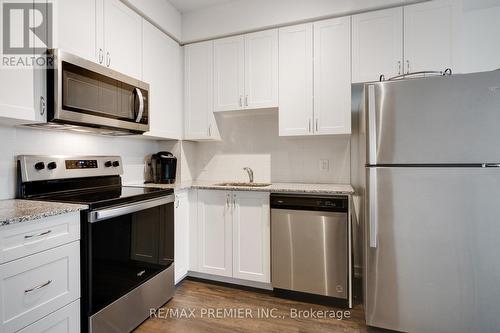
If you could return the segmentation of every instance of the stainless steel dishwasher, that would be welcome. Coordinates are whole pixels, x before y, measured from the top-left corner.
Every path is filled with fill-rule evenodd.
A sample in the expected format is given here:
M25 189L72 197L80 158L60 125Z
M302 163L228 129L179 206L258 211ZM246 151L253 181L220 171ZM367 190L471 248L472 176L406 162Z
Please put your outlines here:
M320 196L284 195L272 194L271 199L271 236L272 258L272 285L275 290L283 290L338 298L347 301L348 306L352 308L351 257L351 230L349 222L349 201L347 196Z

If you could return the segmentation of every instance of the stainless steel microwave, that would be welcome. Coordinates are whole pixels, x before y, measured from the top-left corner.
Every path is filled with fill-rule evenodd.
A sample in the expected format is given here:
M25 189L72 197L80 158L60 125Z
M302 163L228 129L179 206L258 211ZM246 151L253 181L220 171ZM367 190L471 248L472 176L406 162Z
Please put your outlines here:
M49 50L49 57L52 61L52 66L47 69L47 123L70 125L80 128L88 128L92 131L110 135L139 134L149 131L149 85L146 83L90 61L57 49Z

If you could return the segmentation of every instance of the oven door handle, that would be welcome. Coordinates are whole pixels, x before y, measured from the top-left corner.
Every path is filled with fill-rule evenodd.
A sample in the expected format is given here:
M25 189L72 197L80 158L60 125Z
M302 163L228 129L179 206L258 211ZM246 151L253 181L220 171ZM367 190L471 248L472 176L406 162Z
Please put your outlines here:
M93 223L108 219L125 215L155 207L160 206L171 203L174 203L174 195L168 195L168 196L157 199L142 201L136 203L109 208L101 210L91 211L89 214L89 222Z

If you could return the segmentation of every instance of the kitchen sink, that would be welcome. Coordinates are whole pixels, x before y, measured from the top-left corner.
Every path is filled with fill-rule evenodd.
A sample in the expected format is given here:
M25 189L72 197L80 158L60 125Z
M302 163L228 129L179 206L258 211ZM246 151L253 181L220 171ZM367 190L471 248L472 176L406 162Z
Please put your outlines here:
M266 187L272 185L268 183L254 183L236 182L227 182L225 183L219 183L214 185L219 186L236 187L240 186L245 187Z

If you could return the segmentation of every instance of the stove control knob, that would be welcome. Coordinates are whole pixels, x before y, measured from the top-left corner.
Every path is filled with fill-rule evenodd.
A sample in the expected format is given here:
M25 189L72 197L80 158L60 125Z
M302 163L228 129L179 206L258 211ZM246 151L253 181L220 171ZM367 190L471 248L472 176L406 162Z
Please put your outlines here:
M56 169L57 167L57 166L56 162L50 162L49 164L48 162L47 168L50 170Z
M115 161L112 163L113 167L119 167L120 166L120 162L119 161Z
M45 163L43 162L37 162L34 166L36 170L38 170L39 171L44 169L45 167Z
M112 166L112 162L110 161L106 161L104 165L106 166L104 167L111 167Z

